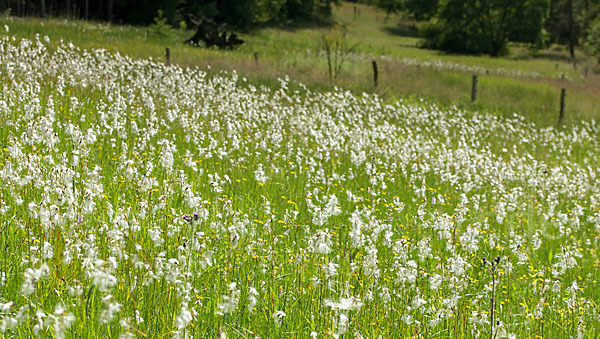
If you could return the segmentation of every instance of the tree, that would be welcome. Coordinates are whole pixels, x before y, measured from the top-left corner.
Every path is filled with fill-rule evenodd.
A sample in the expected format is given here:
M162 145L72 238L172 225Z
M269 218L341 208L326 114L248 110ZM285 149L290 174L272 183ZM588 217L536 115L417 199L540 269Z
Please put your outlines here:
M381 8L382 9L386 12L386 16L384 20L384 24L388 19L391 14L395 14L402 10L403 8L403 0L377 0L377 4L376 2L377 7Z
M285 2L285 6L284 10L288 19L294 20L295 19L299 19L304 20L310 18L313 14L314 5L315 1L313 0L288 0Z
M542 26L544 21L548 0L442 0L437 16L433 18L424 33L425 39L425 47L435 48L451 52L479 54L489 54L493 56L499 56L507 51L507 43L510 37L518 36L529 42L535 38L541 37Z
M226 24L237 29L248 29L254 25L256 17L259 0L188 0L179 2L178 11L181 17L185 18L190 16L199 19L210 19L221 24Z
M509 41L522 42L536 44L541 47L545 42L543 26L548 16L549 1L530 1L519 11L514 13L513 19L511 22Z
M591 0L551 0L550 9L550 14L545 26L550 36L550 42L568 45L571 57L574 61L575 55L575 48L586 35L586 30L589 28L594 16L592 15L595 11L596 5L599 1Z
M147 25L152 23L158 10L162 11L168 24L176 26L183 20L189 20L190 16L199 19L211 19L220 24L227 24L231 29L248 30L264 24L279 24L286 23L291 20L310 20L315 17L326 18L330 16L334 5L338 5L340 0L38 0L0 0L0 11L10 9L12 13L18 16L25 15L58 16L65 15L72 17L124 23L136 25Z
M434 16L438 12L440 0L404 0L404 7L406 8L407 12L413 15L415 19L420 21L424 20L428 20Z
M587 35L586 40L586 48L590 53L598 58L598 62L600 63L600 17L592 23Z
M211 19L218 23L223 23L233 28L243 30L247 30L259 25L269 23L275 24L284 22L295 19L305 20L314 16L329 17L331 14L332 6L339 4L339 0L184 0L180 0L178 10L180 16L184 18L190 16L198 18Z
M286 14L284 10L285 8L285 0L257 0L256 3L255 16L254 21L257 23L262 23L271 22L278 23L285 20Z

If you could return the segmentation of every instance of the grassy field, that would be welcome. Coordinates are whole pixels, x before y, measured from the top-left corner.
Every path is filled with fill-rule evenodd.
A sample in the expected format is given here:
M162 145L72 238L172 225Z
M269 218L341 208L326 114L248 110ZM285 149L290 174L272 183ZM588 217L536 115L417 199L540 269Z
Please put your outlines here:
M54 19L49 20L6 18L0 19L0 25L9 24L11 28L10 36L33 38L36 34L47 34L58 40L70 41L84 48L103 48L136 58L152 57L157 60L164 60L165 48L170 47L173 62L185 67L190 66L210 67L209 74L234 70L255 84L276 88L279 83L278 79L287 75L313 89L330 90L337 86L350 90L356 95L363 92L376 93L389 102L402 98L406 100L424 99L448 107L455 105L472 110L481 110L506 116L519 112L538 124L553 125L557 122L561 87L567 89L566 121L600 117L600 106L596 103L600 92L600 76L593 71L598 68L595 60L578 53L578 67L574 69L564 48L555 47L533 53L523 46L513 46L511 54L505 58L453 55L417 48L414 23L393 17L384 22L385 14L368 6L356 5L358 15L354 15L354 4L344 3L341 7L335 9L334 18L338 24L330 27L297 27L286 29L265 28L242 36L248 42L237 51L219 51L189 47L182 43L191 33L175 30L166 38L149 32L146 28L111 25ZM348 46L355 46L355 53L347 57L339 75L335 80L329 79L322 35L339 35L340 31L345 31L345 40ZM472 74L480 74L478 100L475 104L470 103ZM377 88L373 85L372 60L379 62L379 83Z
M42 22L51 36L29 39L42 25L29 20L4 19L8 32L0 40L0 337L108 338L595 338L600 327L600 259L600 189L599 182L600 126L592 120L574 121L565 129L535 125L527 112L509 117L426 104L418 100L384 101L379 96L342 90L324 91L283 80L266 88L240 76L242 71L254 69L251 51L223 52L174 47L176 61L191 64L222 59L248 68L221 75L173 65L125 56L160 55L162 46L153 41L133 43L145 33L140 30L55 20ZM520 94L516 76L484 77L481 84ZM462 72L431 69L426 75L459 86ZM259 62L266 69L277 62L274 44ZM293 34L266 30L250 38L256 41L278 34ZM112 38L120 54L89 48L108 45ZM504 69L517 70L509 60L487 60ZM68 36L85 50L53 37ZM308 58L287 70L323 60ZM542 92L533 80L525 80L529 90ZM355 71L351 62L339 81Z
M337 80L340 90L327 80L327 67L316 43L328 29L263 30L247 36L249 43L239 51L204 50L175 44L184 34L161 40L137 28L68 21L3 18L0 27L0 255L0 338L371 338L597 338L600 325L600 167L600 125L593 118L592 74L583 80L570 70L570 80L553 80L571 68L513 54L509 59L450 56L410 47L415 38L398 38L398 46L387 46L367 16L383 22L383 15L363 7L354 21L370 42L361 44ZM570 112L577 98L590 109L563 128L555 128L554 98L559 85L569 86ZM366 79L370 71L368 50L378 50L382 83L375 91ZM494 103L467 104L473 68L482 73L480 98ZM164 46L173 49L173 65L164 65ZM394 71L414 77L415 81L391 81ZM337 11L350 19L354 9L346 5ZM536 99L509 102L528 92ZM347 39L357 39L354 27ZM276 78L289 73L291 81ZM426 87L438 83L438 92ZM522 114L508 114L513 107Z

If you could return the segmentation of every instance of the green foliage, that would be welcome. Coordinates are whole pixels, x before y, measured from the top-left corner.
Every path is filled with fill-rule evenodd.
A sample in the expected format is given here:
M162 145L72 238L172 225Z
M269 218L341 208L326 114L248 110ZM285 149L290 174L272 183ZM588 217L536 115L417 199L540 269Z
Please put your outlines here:
M403 1L401 0L378 0L376 4L379 8L383 9L386 13L386 22L388 17L392 14L396 14L397 13L403 9Z
M600 63L600 17L591 26L587 35L586 44L586 48L588 52L598 58L598 62Z
M286 0L257 0L256 5L256 12L255 16L254 21L258 23L275 22L279 22L285 19L285 6Z
M427 20L433 17L437 12L439 8L440 0L404 0L404 5L407 11L415 17L419 21L423 20Z
M186 22L183 20L182 19L179 23L179 28L182 32L183 31L187 30L188 27Z
M315 1L313 0L287 0L285 3L285 11L288 19L294 20L295 19L305 19L310 18L313 14L314 5Z
M510 41L531 43L540 46L543 44L544 36L543 26L547 16L549 5L548 0L533 0L526 3L520 11L515 11L511 23L509 39Z
M478 54L488 54L495 56L504 54L507 50L507 43L512 36L528 42L534 42L540 39L548 0L446 0L441 2L438 15L432 20L424 31L425 46L451 52Z
M421 21L430 19L436 14L439 7L439 0L376 0L375 5L386 12L386 18L390 15L401 11L405 11L412 15L417 20Z
M212 2L216 2L217 13L213 19L219 23L225 23L238 29L248 29L256 23L255 19L257 16L257 11L256 0L221 0L219 1L209 1Z
M188 0L182 0L178 7L178 12L181 17L188 19L191 17L212 19L218 23L224 23L236 29L245 30L251 29L259 25L268 24L277 24L284 23L290 20L304 20L309 19L314 16L327 17L331 16L331 11L332 5L339 5L339 0L218 0L198 0L194 1Z
M41 2L28 0L14 1L0 1L0 13L14 13L18 16L27 16L44 14L50 16L60 16L67 12L67 8L76 7L77 11L69 11L73 17L86 18L97 20L106 20L136 25L146 25L153 23L153 19L157 11L162 11L161 19L166 19L165 23L176 26L184 19L189 26L192 19L212 19L221 24L226 24L234 29L245 30L251 29L264 24L276 24L285 23L291 20L309 20L315 17L322 18L330 18L333 6L340 5L340 0L110 0L94 1L74 0L46 0L43 12Z
M559 43L564 44L568 43L571 36L571 32L569 18L570 7L572 6L573 14L573 26L572 28L575 41L579 40L583 33L585 10L585 5L584 0L550 0L549 18L545 23L545 29L548 31L551 43Z
M149 31L151 35L160 39L167 39L171 38L174 34L174 30L172 26L167 23L167 19L163 15L163 11L159 10L157 13L157 17L154 18L154 22L149 26Z

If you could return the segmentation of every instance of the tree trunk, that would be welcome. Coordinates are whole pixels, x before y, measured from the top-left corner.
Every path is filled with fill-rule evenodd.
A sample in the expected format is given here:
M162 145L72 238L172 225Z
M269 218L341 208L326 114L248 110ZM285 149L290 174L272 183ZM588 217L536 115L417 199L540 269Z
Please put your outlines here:
M45 17L46 13L45 15L45 0L40 0L40 13L41 17Z
M89 0L85 0L85 9L84 16L85 20L88 20L89 10Z
M66 0L66 8L65 13L67 17L70 17L71 7L71 0Z

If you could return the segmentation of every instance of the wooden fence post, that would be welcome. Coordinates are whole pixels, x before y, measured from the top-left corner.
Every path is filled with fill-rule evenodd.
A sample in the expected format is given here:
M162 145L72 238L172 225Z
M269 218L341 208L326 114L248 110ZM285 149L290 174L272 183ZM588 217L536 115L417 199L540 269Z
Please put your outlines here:
M166 64L169 65L170 65L171 62L170 57L171 59L170 49L168 47L165 49L166 53Z
M472 86L471 101L474 102L476 101L477 97L477 90L478 78L476 74L474 74L472 80Z
M374 86L377 87L378 85L378 69L377 64L375 60L372 61L373 72L373 76Z
M254 52L254 58L255 64L258 64L259 61L258 52Z
M558 124L561 125L563 121L564 117L565 104L566 90L565 88L561 88L560 106L560 110Z

